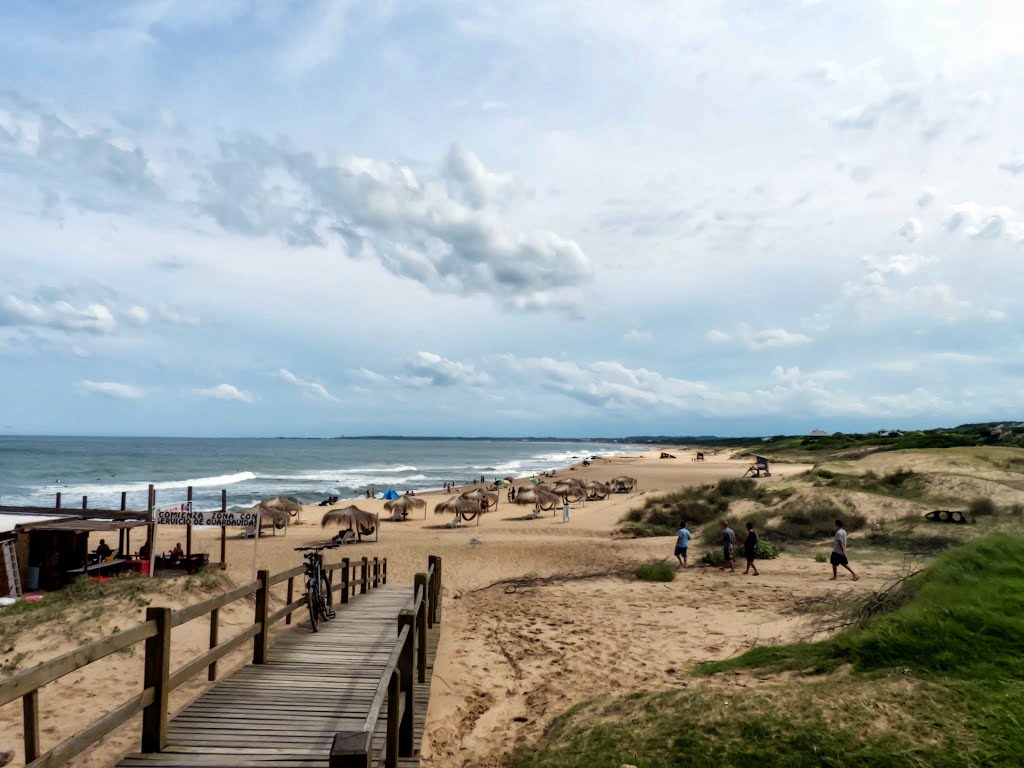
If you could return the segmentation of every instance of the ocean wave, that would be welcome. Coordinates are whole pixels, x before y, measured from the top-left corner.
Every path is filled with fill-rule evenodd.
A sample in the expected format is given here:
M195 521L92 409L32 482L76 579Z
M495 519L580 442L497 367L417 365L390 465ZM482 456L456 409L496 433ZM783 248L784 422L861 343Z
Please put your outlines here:
M52 495L58 492L82 495L101 496L118 494L123 491L131 493L148 490L149 482L133 482L66 484L54 484L39 487L33 492L38 495ZM197 488L217 488L253 480L258 476L252 472L245 471L236 473L179 480L159 481L152 484L156 490L182 489L189 487Z

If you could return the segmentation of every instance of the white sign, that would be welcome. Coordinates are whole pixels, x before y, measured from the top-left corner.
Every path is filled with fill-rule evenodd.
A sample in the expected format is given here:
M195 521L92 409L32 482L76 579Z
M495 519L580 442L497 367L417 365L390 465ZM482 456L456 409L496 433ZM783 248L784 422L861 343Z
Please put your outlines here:
M159 508L154 512L155 522L161 525L197 525L239 527L255 527L258 522L258 513L254 512L230 511L193 511L191 502L184 503Z

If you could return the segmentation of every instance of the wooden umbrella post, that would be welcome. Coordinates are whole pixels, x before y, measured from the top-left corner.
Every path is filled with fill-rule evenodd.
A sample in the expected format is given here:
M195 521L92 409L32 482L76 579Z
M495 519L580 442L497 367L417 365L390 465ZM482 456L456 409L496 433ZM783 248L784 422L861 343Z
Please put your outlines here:
M192 552L192 532L193 528L191 523L186 524L186 557L190 559ZM192 486L187 486L187 500L189 511L190 513L192 511L191 504L193 500L193 490Z

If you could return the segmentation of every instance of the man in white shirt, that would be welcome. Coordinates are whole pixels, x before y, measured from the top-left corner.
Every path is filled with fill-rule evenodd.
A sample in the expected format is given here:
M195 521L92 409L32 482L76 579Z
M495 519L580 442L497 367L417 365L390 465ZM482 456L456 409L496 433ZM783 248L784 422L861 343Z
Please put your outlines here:
M852 574L854 582L860 577L850 568L847 553L847 533L844 528L842 520L835 520L836 531L830 561L833 571L833 576L830 580L836 580L838 576L838 566L842 566Z

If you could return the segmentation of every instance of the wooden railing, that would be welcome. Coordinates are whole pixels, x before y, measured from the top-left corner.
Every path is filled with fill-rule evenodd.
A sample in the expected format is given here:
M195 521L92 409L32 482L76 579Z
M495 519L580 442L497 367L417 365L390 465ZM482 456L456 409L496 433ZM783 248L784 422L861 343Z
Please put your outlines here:
M141 752L159 752L166 746L169 715L169 694L205 669L209 681L217 680L217 661L249 640L253 641L253 664L265 663L269 644L269 628L284 618L290 625L292 612L305 606L305 598L294 600L294 578L304 575L303 565L273 576L266 570L260 571L256 580L206 601L175 611L168 608L149 607L143 623L50 660L0 682L0 708L20 697L23 703L24 755L25 768L57 768L136 715L142 713ZM96 720L79 732L46 751L42 751L38 692L40 688L116 652L125 650L141 642L145 642L143 691ZM332 585L332 591L341 590L342 603L347 603L357 589L361 595L387 582L387 559L365 558L354 562L347 558L338 563L324 565L330 582L340 572L338 583ZM173 672L170 668L172 628L209 615L210 619L209 649ZM219 640L219 609L255 594L255 614L253 623L238 634L224 641ZM269 613L271 587L286 581L287 585L287 603L273 614Z
M430 556L428 572L415 575L413 606L399 612L396 640L375 692L370 708L361 730L340 732L335 735L329 759L329 768L366 768L374 763L372 741L386 699L387 711L383 752L385 768L396 768L400 757L412 757L414 747L415 685L425 683L427 660L427 630L440 620L441 588L441 558Z

